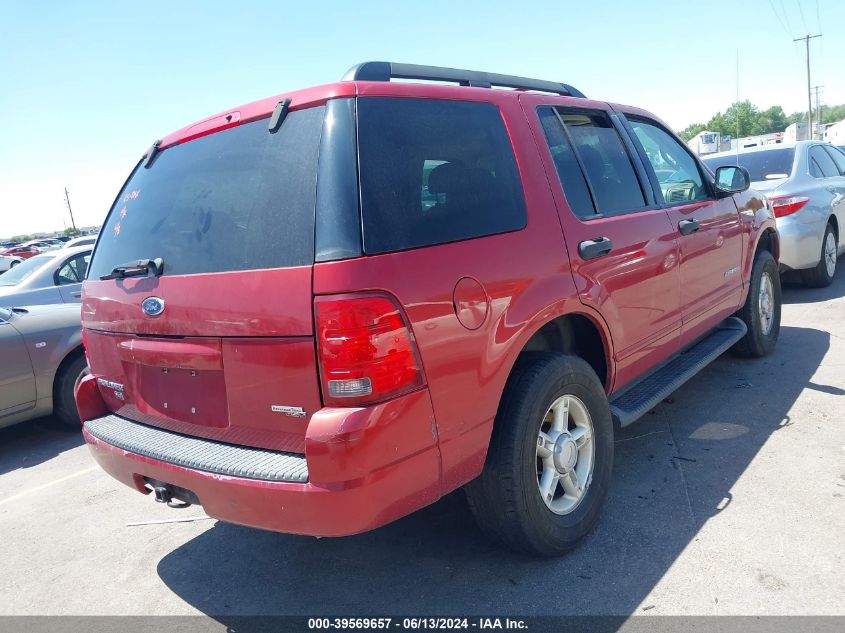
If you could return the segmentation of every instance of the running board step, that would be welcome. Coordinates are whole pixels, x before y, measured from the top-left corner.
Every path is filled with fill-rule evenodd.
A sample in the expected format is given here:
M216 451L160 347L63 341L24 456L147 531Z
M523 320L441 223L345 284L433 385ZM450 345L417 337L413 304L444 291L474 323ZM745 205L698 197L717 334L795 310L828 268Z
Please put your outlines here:
M728 317L716 330L657 369L611 398L610 407L614 422L623 427L629 425L644 415L710 363L730 348L746 334L747 330L745 323L736 317Z

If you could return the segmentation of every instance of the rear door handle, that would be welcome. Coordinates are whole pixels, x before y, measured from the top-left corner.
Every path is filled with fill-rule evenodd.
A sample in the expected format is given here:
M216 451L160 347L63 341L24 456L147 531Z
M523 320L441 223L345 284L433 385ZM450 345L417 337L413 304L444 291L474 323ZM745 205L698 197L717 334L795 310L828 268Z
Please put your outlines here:
M81 291L76 291L70 293L73 298L80 298L82 293Z
M698 222L694 219L690 219L686 220L681 220L678 225L679 230L682 235L689 235L699 230L700 226Z
M610 253L612 249L612 241L606 237L600 237L589 240L586 240L579 243L578 248L579 254L583 260L588 260L604 256Z

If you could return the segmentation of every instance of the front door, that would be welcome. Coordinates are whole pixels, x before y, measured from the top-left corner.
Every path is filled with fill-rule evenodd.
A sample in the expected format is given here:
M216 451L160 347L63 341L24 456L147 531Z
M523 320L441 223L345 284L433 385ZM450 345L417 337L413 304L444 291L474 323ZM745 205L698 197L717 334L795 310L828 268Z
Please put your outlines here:
M681 255L681 302L683 318L682 346L691 343L738 309L742 294L742 280L741 267L743 245L742 228L738 211L732 197L718 199L708 177L685 146L656 121L637 116L627 116L634 138L651 171L656 196L667 211L680 247Z

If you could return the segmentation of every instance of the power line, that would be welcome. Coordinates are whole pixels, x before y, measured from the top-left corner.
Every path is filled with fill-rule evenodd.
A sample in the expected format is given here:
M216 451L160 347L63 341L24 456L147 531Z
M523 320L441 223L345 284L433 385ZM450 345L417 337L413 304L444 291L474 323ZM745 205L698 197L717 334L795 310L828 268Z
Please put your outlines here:
M789 17L788 13L785 8L783 0L779 0L781 9L781 11L787 24L789 24ZM791 27L788 27L788 31L790 35L790 37L794 37L791 31Z
M800 0L796 0L796 4L798 5L800 16L806 33L809 29L807 27L807 26L803 12L802 6Z
M791 38L793 37L791 33L787 28L776 9L772 1L773 0L768 0L771 8L781 26L786 34Z

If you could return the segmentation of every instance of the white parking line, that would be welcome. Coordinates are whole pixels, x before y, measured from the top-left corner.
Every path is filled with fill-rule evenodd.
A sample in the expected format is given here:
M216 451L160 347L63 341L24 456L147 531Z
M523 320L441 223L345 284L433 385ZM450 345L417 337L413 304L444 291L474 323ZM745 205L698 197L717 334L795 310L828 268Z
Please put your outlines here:
M4 499L0 499L0 506L4 505L25 497L29 495L54 486L74 478L91 472L100 468L96 465L76 472L52 481L21 492Z

